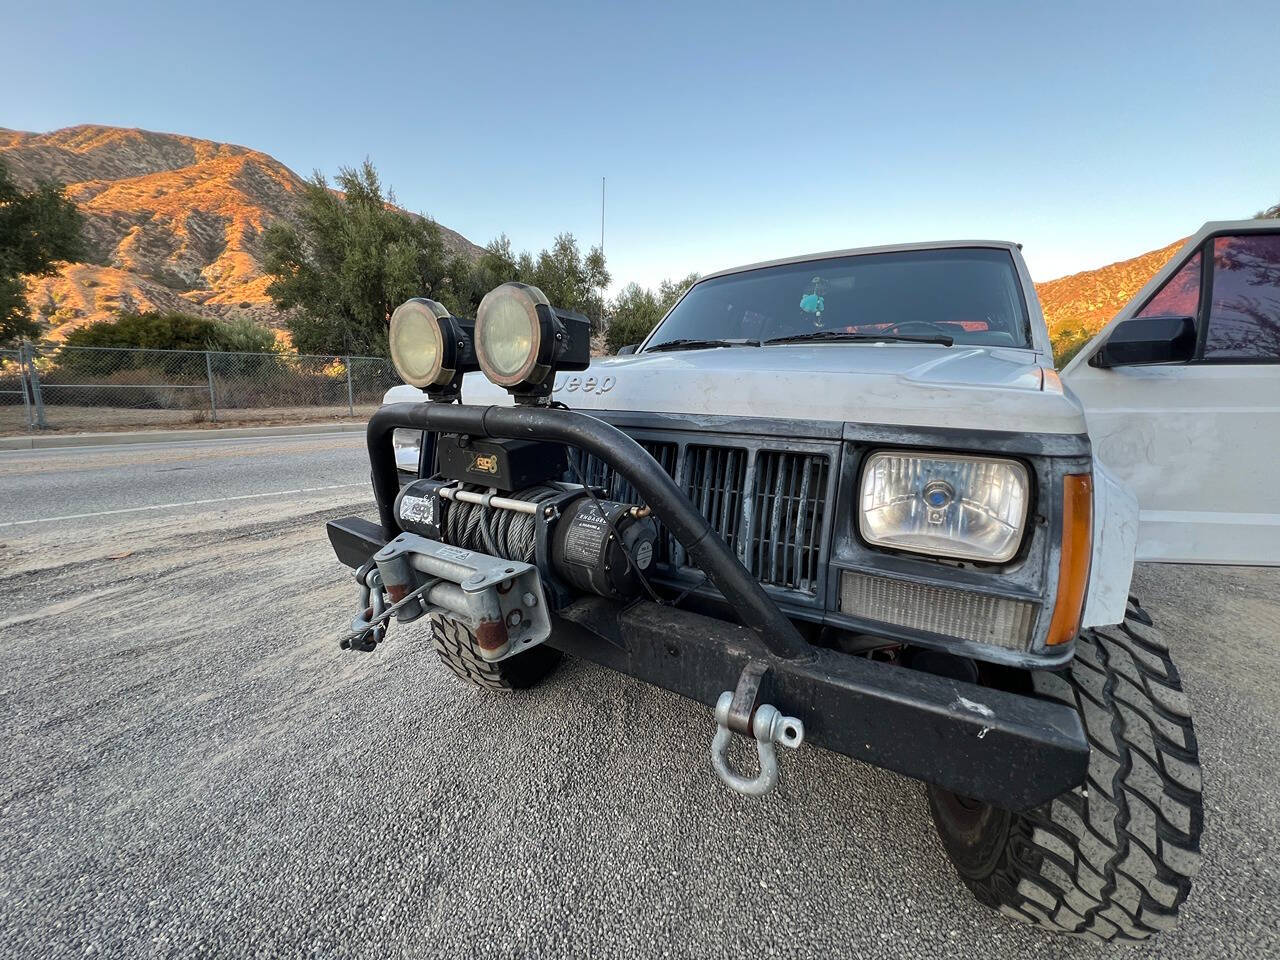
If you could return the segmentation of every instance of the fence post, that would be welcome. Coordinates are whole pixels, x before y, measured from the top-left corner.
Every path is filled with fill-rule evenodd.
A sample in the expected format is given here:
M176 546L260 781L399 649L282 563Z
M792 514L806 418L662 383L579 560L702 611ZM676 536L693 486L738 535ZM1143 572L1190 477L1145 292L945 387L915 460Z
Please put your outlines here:
M25 356L25 364L20 358L20 366L25 366L31 391L31 397L35 413L35 426L40 429L46 428L45 413L39 376L34 357L34 349L30 343L24 340L20 345L20 353Z
M211 422L217 422L217 412L214 381L213 376L211 358L211 352L206 350L205 353L206 365L206 369L209 391L209 396L211 411Z
M31 400L28 388L28 380L25 361L24 341L19 341L18 356L19 386L23 401L25 426L28 431L34 429Z
M346 366L347 382L347 388L349 404L349 415L354 417L354 401L351 358L349 356L344 358Z

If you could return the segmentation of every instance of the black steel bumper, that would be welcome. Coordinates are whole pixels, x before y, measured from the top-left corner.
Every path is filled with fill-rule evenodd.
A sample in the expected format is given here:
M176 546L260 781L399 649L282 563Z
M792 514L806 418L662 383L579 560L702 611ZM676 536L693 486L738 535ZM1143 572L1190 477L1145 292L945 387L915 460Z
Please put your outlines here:
M712 706L723 691L733 690L744 667L752 661L769 665L759 699L804 722L806 741L844 755L1011 809L1034 807L1083 781L1090 752L1078 714L1065 706L817 648L805 659L779 658L769 651L754 630L645 601L627 606L591 597L561 611L549 644L564 651ZM387 541L380 525L360 517L330 521L327 532L339 561L358 568Z

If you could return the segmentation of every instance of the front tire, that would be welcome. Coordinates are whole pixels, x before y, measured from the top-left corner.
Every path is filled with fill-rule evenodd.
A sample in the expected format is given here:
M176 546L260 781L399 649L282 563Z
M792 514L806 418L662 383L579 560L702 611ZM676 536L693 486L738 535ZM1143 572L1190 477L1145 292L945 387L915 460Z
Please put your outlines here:
M1173 925L1200 864L1199 846L1203 823L1200 765L1188 702L1169 652L1138 607L1132 605L1122 625L1082 633L1071 666L1062 672L1033 674L1036 694L1075 707L1081 715L1091 748L1087 782L1034 810L1016 814L930 786L929 803L941 841L964 883L980 901L1015 919L1052 930L1111 940L1141 940Z
M494 691L510 691L529 688L541 683L558 665L562 658L560 651L543 644L498 662L485 661L480 655L479 648L474 632L465 622L433 613L429 618L432 644L441 660L459 679L476 688Z

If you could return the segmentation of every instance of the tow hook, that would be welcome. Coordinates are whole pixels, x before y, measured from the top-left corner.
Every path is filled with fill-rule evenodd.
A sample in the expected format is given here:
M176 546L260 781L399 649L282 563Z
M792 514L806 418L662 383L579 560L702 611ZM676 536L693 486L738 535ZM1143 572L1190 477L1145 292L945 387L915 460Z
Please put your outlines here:
M785 716L771 704L757 704L761 683L768 670L766 665L754 662L747 665L740 676L736 690L723 692L718 699L714 714L717 726L711 747L712 765L720 779L729 787L747 796L761 796L771 791L778 782L778 766L774 745L779 744L794 749L802 745L804 737L804 724L797 718ZM726 754L732 735L736 732L755 739L760 769L754 778L743 776L730 769Z

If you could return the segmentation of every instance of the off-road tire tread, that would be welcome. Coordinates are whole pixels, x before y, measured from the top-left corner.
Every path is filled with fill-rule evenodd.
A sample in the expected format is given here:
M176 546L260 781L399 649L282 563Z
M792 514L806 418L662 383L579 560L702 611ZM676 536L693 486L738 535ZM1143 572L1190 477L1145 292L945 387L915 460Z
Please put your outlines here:
M534 686L553 670L560 660L559 652L549 647L539 646L503 661L489 662L481 658L474 633L465 622L449 617L433 614L428 618L432 644L439 658L450 671L467 684L482 690L508 692Z
M963 879L978 899L1004 914L1044 928L1104 940L1141 940L1172 926L1199 867L1203 813L1198 749L1189 709L1177 669L1142 608L1133 600L1123 625L1087 630L1079 637L1070 671L1033 675L1036 693L1078 709L1092 749L1086 783L1034 810L1013 816L1008 843L995 869L987 878Z

